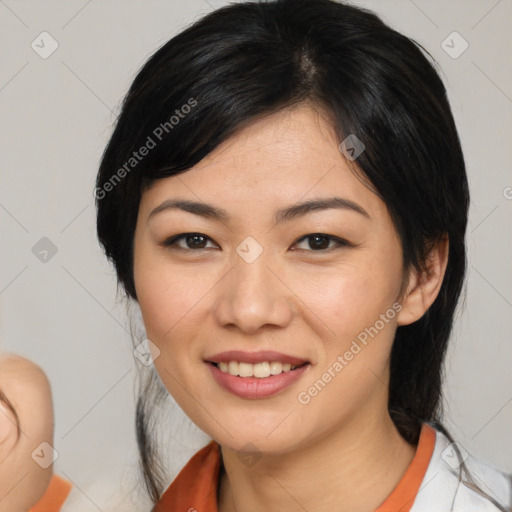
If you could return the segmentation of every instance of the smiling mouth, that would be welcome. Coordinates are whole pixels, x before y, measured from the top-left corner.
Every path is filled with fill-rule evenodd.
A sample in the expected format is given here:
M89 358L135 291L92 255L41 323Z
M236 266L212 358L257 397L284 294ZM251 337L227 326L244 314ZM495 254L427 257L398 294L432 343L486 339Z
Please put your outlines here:
M217 363L215 362L207 361L212 365L218 368L221 372L240 377L249 377L264 378L284 373L288 373L309 364L307 362L297 365L293 365L289 363L283 363L276 361L263 361L255 364L236 361L222 361Z

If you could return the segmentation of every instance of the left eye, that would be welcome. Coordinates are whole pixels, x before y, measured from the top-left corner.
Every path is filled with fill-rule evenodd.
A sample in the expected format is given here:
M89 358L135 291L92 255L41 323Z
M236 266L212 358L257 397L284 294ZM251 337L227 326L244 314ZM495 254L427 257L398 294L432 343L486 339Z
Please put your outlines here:
M298 244L304 241L308 244L309 248L316 252L328 250L334 248L331 246L329 246L332 241L335 247L349 246L350 244L346 241L337 237L320 233L313 233L315 234L310 234L303 237L295 243Z

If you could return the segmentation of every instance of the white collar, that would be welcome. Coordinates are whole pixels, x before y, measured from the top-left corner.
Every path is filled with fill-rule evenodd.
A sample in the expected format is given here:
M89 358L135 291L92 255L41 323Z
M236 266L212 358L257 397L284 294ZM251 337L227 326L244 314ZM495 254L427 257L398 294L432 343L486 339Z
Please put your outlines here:
M498 508L485 498L481 496L463 483L461 475L460 463L464 461L476 483L483 490L508 507L512 507L512 480L503 473L472 457L457 443L452 444L444 434L436 429L436 438L433 453L428 467L414 503L410 512L499 512ZM457 454L453 444L457 446L461 454Z

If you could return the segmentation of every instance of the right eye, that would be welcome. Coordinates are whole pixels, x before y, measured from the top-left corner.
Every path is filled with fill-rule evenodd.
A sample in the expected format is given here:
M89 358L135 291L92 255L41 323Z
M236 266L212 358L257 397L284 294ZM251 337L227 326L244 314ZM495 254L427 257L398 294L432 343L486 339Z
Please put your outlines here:
M202 250L206 250L206 245L211 239L205 235L201 233L183 233L178 235L173 236L163 242L161 245L173 249L177 249L186 251L189 250L195 251ZM185 245L181 244L182 241Z

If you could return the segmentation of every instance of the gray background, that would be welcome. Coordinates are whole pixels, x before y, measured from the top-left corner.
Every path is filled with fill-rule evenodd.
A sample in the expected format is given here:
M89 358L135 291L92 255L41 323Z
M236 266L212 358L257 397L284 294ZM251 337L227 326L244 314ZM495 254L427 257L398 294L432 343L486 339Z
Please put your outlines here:
M59 455L54 470L75 484L73 510L113 510L119 505L118 496L128 495L123 510L136 500L136 447L133 429L135 377L141 365L134 361L125 308L116 291L116 279L96 240L93 189L97 166L123 96L142 63L170 37L203 14L228 2L218 0L129 1L113 0L48 1L0 0L1 69L0 74L0 155L1 171L0 206L1 247L0 286L0 349L26 355L42 366L52 382L56 413L55 447ZM387 23L421 43L438 61L449 95L466 156L472 196L468 237L469 273L465 305L458 318L447 360L446 399L446 425L454 436L469 452L503 470L512 471L512 324L512 232L511 226L512 187L510 139L512 119L511 44L512 1L508 0L451 1L383 0L352 2L375 10ZM208 438L194 427L175 406L164 428L172 476ZM56 51L44 60L30 45L45 30L59 43ZM36 244L46 236L58 250L41 261ZM468 42L469 48L456 59L447 54L461 50L461 40L448 37L455 30Z

